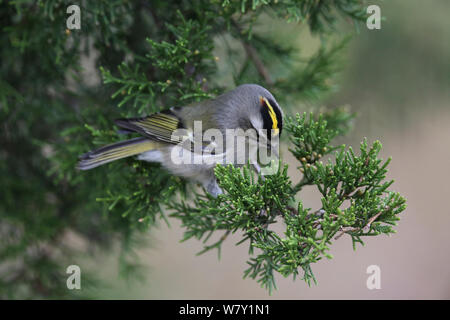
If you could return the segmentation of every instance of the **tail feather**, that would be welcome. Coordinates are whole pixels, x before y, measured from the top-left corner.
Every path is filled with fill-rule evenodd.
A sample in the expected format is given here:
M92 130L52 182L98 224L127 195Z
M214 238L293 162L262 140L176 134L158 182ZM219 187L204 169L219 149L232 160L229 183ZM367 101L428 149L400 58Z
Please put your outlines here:
M81 170L88 170L113 161L138 154L155 149L160 145L160 143L144 138L136 138L127 140L101 147L97 149L84 154L80 156L80 160L77 167Z

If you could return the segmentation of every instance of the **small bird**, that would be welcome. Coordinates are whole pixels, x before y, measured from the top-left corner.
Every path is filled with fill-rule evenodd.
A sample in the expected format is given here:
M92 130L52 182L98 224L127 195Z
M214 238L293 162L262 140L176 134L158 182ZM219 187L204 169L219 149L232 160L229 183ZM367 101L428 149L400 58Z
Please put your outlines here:
M283 112L273 96L267 89L255 84L243 84L230 91L215 98L180 107L174 107L169 110L139 118L118 119L114 122L125 133L137 133L143 136L107 145L81 155L78 165L79 170L88 170L115 160L137 155L139 160L159 163L170 172L175 175L187 178L201 183L208 193L216 197L222 193L214 174L214 168L217 163L231 163L235 165L245 165L249 159L251 151L244 149L249 149L250 142L255 142L275 152L273 145L274 137L278 138L281 133L283 124ZM251 161L255 169L260 170L257 161ZM236 140L244 143L236 146Z

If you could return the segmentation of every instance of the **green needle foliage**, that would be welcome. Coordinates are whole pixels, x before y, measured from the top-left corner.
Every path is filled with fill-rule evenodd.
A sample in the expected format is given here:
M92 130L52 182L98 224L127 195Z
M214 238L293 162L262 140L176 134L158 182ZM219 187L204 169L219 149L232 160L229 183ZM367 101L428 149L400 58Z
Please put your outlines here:
M327 127L327 121L320 116L317 122L311 117L297 115L296 119L290 119L287 129L291 135L295 148L291 150L301 164L303 178L296 186L288 179L286 166L276 174L264 178L256 177L249 167L245 167L241 170L230 166L216 168L216 175L225 193L216 197L197 195L193 204L182 203L172 203L169 207L175 211L171 216L181 219L186 230L183 241L194 237L207 243L214 231L225 230L224 235L215 243L206 245L202 253L215 248L220 251L221 245L230 232L243 232L243 239L237 243L248 243L250 258L248 262L249 266L244 275L255 279L270 291L275 288L274 271L279 272L286 277L292 275L295 279L301 268L303 272L302 278L309 283L316 281L310 265L323 257L332 258L328 251L333 240L348 232L354 243L363 243L362 237L393 233L392 225L399 219L397 215L405 209L405 200L397 193L387 190L394 181L384 181L389 161L384 162L377 158L382 145L377 141L369 148L366 141L361 142L360 155L356 156L350 147L346 152L344 145L334 149L330 144L331 140L338 132ZM322 196L320 208L305 208L300 200L296 204L295 197L307 185L314 185ZM285 230L282 235L270 229L270 225L282 220ZM337 149L334 163L330 158L326 166L319 159Z
M314 279L311 264L328 255L332 240L345 233L357 244L366 236L392 233L399 214L405 207L405 199L388 189L392 182L384 181L387 163L377 158L382 144L375 142L371 147L364 141L358 156L351 149L331 146L332 139L347 132L354 116L343 108L329 108L321 114L301 115L289 119L283 134L304 175L299 183L293 184L283 163L277 174L262 178L248 168L216 167L216 175L225 194L211 198L182 179L172 176L158 165L139 161L132 158L117 161L88 172L80 172L75 169L79 155L95 147L124 139L112 126L112 120L123 117L135 117L213 97L242 83L259 83L273 92L287 114L294 114L293 107L301 100L315 106L336 88L335 77L341 66L341 53L348 39L335 42L336 22L350 19L355 25L365 19L365 4L359 0L204 1L200 0L129 1L125 0L72 2L60 0L21 1L0 1L0 118L1 122L0 181L0 298L52 298L87 297L86 290L67 290L65 269L73 263L82 267L82 289L103 285L85 264L90 256L119 247L118 267L122 276L139 275L140 266L133 252L143 243L145 233L161 220L180 219L186 231L183 241L194 237L205 242L204 252L219 248L231 232L243 235L240 243L249 245L249 261L244 276L256 279L270 291L275 287L274 272L296 277L302 270L302 278L309 282ZM309 57L300 57L294 42L298 34L284 35L284 42L263 30L263 26L288 22L301 24L321 40L317 52ZM302 188L307 185L315 186L322 197L321 208L305 208L300 200ZM81 10L81 30L66 30L67 6L78 4ZM276 232L272 226L282 223L284 232ZM213 240L217 231L221 234L218 242Z

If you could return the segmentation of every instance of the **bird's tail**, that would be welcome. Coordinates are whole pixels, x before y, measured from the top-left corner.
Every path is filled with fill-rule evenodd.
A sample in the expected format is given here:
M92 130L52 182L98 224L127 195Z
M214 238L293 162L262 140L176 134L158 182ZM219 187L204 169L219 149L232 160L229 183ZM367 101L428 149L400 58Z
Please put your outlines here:
M80 156L80 159L77 167L81 170L88 170L113 161L138 154L155 149L160 145L160 143L144 138L136 138L104 146L84 154Z

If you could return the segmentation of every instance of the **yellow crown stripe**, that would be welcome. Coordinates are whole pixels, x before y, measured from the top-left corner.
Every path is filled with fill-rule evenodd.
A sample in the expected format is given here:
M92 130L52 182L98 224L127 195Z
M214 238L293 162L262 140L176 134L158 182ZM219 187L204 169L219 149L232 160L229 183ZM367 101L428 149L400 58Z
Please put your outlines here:
M264 98L265 103L269 110L269 114L272 120L273 125L272 128L276 130L278 130L278 121L276 115L276 114L273 109L273 108L270 104L266 98Z

